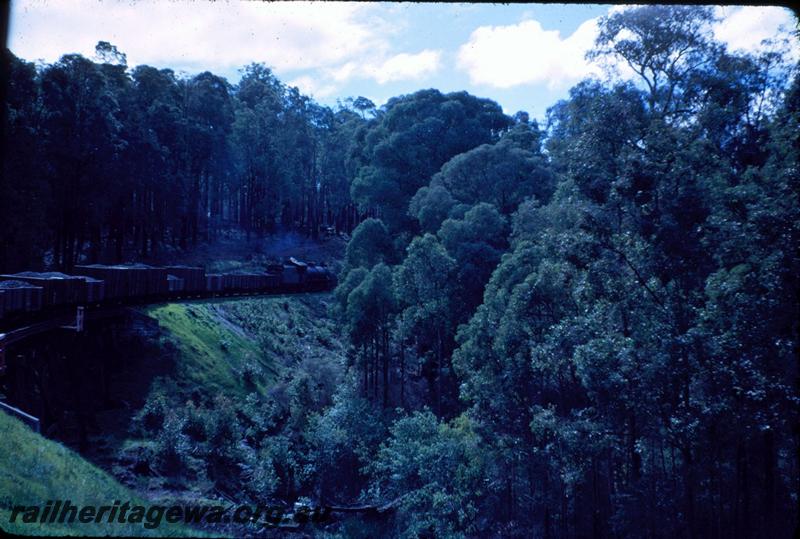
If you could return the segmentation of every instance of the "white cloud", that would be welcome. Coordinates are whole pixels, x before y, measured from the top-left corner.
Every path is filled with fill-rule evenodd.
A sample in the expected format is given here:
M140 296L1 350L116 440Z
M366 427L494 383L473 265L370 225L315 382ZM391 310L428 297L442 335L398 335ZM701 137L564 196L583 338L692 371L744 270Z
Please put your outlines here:
M130 65L144 63L190 70L207 69L218 71L232 70L254 61L262 61L280 72L333 66L353 59L366 50L384 50L388 46L385 36L378 31L383 25L374 16L365 21L365 15L374 14L374 7L367 4L332 2L235 2L141 1L133 2L84 0L39 2L23 0L13 3L10 32L10 48L16 54L27 59L42 59L51 63L67 52L77 52L91 57L98 40L110 41L127 54Z
M551 89L568 86L591 74L599 74L599 68L587 62L584 57L585 53L592 45L597 34L597 19L590 19L581 24L573 34L564 39L557 30L545 30L538 21L530 19L511 26L481 26L472 33L468 42L460 47L458 54L458 66L469 74L470 82L501 88L508 88L524 84L546 83Z
M468 41L458 49L458 67L467 73L472 84L504 89L525 85L546 84L550 90L565 88L588 76L600 75L604 72L598 64L586 61L585 54L592 48L597 35L599 18L590 19L581 24L569 37L562 37L558 30L546 30L528 11L518 24L503 26L482 26L473 31ZM780 37L779 26L790 30L796 22L790 10L780 7L764 7L746 6L733 8L717 8L717 15L723 19L714 26L714 35L732 50L758 51L763 39ZM622 78L633 78L635 73L623 62L606 59ZM795 61L800 57L800 46L796 39L791 39L790 53ZM622 5L609 8L609 14L618 13L639 6Z
M401 53L391 57L377 65L368 65L363 69L364 74L374 79L380 84L401 80L416 80L437 71L440 65L441 52L426 49L416 54Z
M397 81L422 81L448 67L448 59L455 55L458 68L467 73L472 84L499 89L538 84L560 92L587 76L602 74L600 67L585 61L584 53L592 47L597 31L597 19L586 20L570 36L542 26L531 10L515 25L478 27L457 50L415 32L414 5L340 2L244 2L168 0L15 0L12 4L9 48L24 59L54 62L64 53L76 52L92 58L97 41L108 40L128 55L129 65L147 64L195 73L205 69L235 79L236 70L252 62L263 62L274 69L279 77L320 99L334 94L355 81L372 81L387 88ZM776 36L780 23L792 28L793 20L790 10L777 7L727 7L716 9L726 19L715 27L715 33L733 49L755 50L763 38ZM484 9L476 4L441 5L455 16L462 12ZM795 58L800 57L796 40L792 41ZM620 66L621 76L627 77L626 69ZM610 12L631 8L616 6Z
M717 15L724 18L714 26L715 37L726 44L731 51L741 50L752 52L760 50L762 40L779 37L781 26L790 31L797 22L789 9L776 6L745 6L737 8L721 7L717 8ZM793 39L791 50L796 60L799 52L797 40Z
M205 70L233 77L237 70L252 62L262 62L274 69L281 78L294 78L288 83L317 98L328 97L353 78L372 79L381 84L403 80L417 80L439 69L441 52L426 49L414 54L392 50L391 40L403 26L388 20L394 8L353 2L234 2L139 0L134 2L87 0L54 1L21 0L12 4L9 48L21 58L54 62L64 54L74 52L92 58L97 41L109 41L127 54L129 66L146 64L194 73Z
M402 53L386 58L381 54L373 54L367 59L360 63L351 61L337 67L320 70L317 76L303 75L289 82L289 85L296 86L303 92L316 98L323 98L334 94L341 84L356 78L373 80L380 84L403 80L417 80L433 73L439 69L441 62L441 51L426 50L414 54Z
M332 95L337 91L338 87L333 84L326 84L318 78L315 78L308 75L304 75L288 82L287 85L297 87L304 94L312 97L316 99L321 99Z
M350 79L356 72L358 68L358 63L351 61L335 68L328 69L324 70L324 76L338 82L344 82Z

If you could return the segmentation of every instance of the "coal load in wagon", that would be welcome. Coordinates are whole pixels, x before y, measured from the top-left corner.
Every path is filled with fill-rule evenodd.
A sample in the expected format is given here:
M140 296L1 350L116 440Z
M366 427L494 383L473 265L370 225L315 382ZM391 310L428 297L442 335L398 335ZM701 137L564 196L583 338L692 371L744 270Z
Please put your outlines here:
M130 296L133 289L132 281L132 275L122 267L97 264L91 265L79 265L74 268L83 275L102 280L105 284L104 291L105 299L123 299Z
M167 292L168 288L167 278L168 272L166 268L155 267L144 264L131 264L123 266L129 269L134 275L134 281L139 292L135 295L150 296L162 295Z
M168 291L172 293L175 292L183 292L185 289L185 283L184 279L168 274L167 279Z
M218 292L223 290L223 276L220 274L206 274L206 290L210 292Z
M105 298L105 281L86 276L79 276L86 284L86 294L85 301L88 303L97 303L103 301Z
M0 290L3 290L4 309L6 313L19 312L28 312L41 310L42 306L42 298L43 288L18 280L4 280L0 282Z
M66 300L66 303L95 303L103 301L105 297L105 284L103 280L96 279L89 276L79 275L68 275L57 272L40 273L40 275L51 279L66 279L71 280Z
M267 274L260 272L254 272L252 273L247 273L242 275L243 279L243 289L250 291L259 291L267 288L268 279Z
M254 283L255 289L259 290L263 290L269 287L270 277L267 273L259 272L254 275Z
M93 278L103 280L105 284L105 299L123 299L142 294L141 286L137 284L135 273L125 266L117 266L94 264L95 265L76 266L76 270L83 274Z
M282 283L286 285L295 285L301 283L301 275L296 266L292 265L284 265L282 273Z
M309 266L306 272L306 281L310 283L326 284L327 278L328 274L325 268L318 266Z
M240 275L227 273L221 275L222 283L222 289L226 291L238 290L241 283L239 276Z
M116 265L112 266L96 264L94 265L76 266L76 270L91 277L105 281L105 298L110 299L121 299L164 294L167 290L167 271L162 268L156 268L142 264L124 265Z
M280 274L272 273L265 273L265 289L273 289L277 288L280 284L281 277Z
M22 281L34 286L42 287L42 305L46 307L85 302L86 292L86 283L80 278L58 272L37 272L27 271L11 275L0 275L0 278Z
M223 275L223 290L257 291L267 289L268 279L267 274L260 272L250 272L240 271Z
M206 289L205 269L201 267L194 267L178 265L176 266L168 266L165 269L169 274L184 280L184 290L187 292L199 292Z

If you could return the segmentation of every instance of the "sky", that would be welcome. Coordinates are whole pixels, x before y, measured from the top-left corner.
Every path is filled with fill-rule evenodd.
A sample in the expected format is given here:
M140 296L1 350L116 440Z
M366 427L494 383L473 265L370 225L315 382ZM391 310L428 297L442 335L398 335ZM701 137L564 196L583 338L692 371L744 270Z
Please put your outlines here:
M80 53L92 59L97 41L109 41L127 55L129 66L145 64L192 74L208 70L236 84L242 67L254 62L267 64L280 79L328 106L348 97L365 96L380 106L392 97L425 88L436 88L444 92L464 90L497 101L509 115L524 109L534 118L543 119L547 108L568 95L569 88L587 76L603 76L602 68L584 59L596 36L598 19L621 7L607 5L318 2L237 2L194 0L12 0L8 47L15 55L30 61L54 62L64 53ZM715 8L720 19L713 31L732 50L759 51L762 39L778 37L781 28L792 30L797 23L791 11L784 7L731 6ZM793 39L791 55L800 59L800 45Z

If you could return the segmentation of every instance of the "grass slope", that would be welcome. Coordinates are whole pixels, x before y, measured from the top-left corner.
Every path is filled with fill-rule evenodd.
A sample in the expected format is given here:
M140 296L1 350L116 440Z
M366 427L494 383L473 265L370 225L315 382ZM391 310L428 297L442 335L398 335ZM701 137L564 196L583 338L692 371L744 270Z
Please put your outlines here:
M289 367L310 356L327 356L340 347L333 322L325 316L327 294L307 296L285 296L232 300L209 300L153 306L145 309L145 313L156 320L165 331L167 340L177 349L176 368L172 381L185 393L200 391L210 394L221 392L232 398L245 397L253 391L264 394L273 386L282 368ZM243 373L247 368L256 372L249 383Z
M4 532L22 535L63 535L182 536L198 535L196 531L164 523L157 529L145 529L141 524L97 523L23 523L19 516L14 523L9 522L13 507L17 505L37 505L43 508L48 500L69 500L72 505L112 505L117 499L122 503L141 504L147 507L147 503L116 481L113 477L86 461L79 455L59 444L35 433L18 420L0 412L0 527Z
M150 306L142 310L158 322L164 331L161 342L174 360L174 371L153 378L150 390L156 387L168 391L173 404L183 404L190 395L199 393L209 397L219 392L236 401L255 391L265 395L297 365L311 361L321 365L343 361L344 351L335 323L325 315L329 294L302 296L283 296L229 300L210 300ZM14 525L8 521L15 505L45 505L48 500L69 500L74 505L110 505L116 500L147 505L143 492L165 504L164 495L178 501L199 502L206 493L202 485L182 485L170 478L144 477L140 495L122 485L113 477L61 444L43 438L15 419L0 412L0 527L2 531L24 535L170 535L199 536L203 531L164 523L156 530L147 530L140 524L57 524L24 524L19 517ZM109 454L97 458L106 468L131 473L113 456L130 446L154 444L152 440L134 438L124 429L105 433ZM248 379L242 373L248 365L258 373Z
M246 365L256 365L264 373L274 373L274 368L262 356L257 342L238 328L229 323L221 316L215 303L197 303L156 305L145 310L146 314L157 320L162 328L167 331L167 338L177 349L175 383L187 389L202 389L212 392L224 392L228 394L246 394L246 385L241 374ZM255 381L257 391L264 391L270 377L265 377Z

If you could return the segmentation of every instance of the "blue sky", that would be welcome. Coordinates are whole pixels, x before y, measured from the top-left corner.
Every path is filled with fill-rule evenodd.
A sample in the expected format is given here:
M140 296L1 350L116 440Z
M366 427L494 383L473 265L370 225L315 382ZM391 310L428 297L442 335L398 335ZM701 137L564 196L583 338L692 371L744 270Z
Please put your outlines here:
M92 58L97 41L108 40L128 55L128 64L167 67L193 74L207 69L237 83L241 66L260 61L273 68L279 78L329 106L349 96L364 95L380 105L393 96L431 87L446 91L462 90L498 101L508 114L524 109L540 120L548 107L567 95L569 88L586 76L603 76L600 68L585 61L584 54L593 44L598 18L617 8L607 5L510 4L238 2L111 0L12 0L9 48L25 60L53 62L65 53L78 52ZM797 23L789 9L776 7L717 7L721 19L715 28L716 36L734 49L757 50L762 39L777 36L781 26L790 29ZM793 41L792 56L800 57L798 45Z

